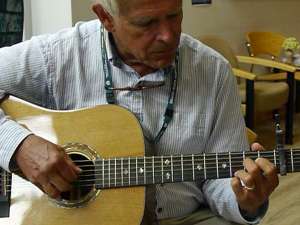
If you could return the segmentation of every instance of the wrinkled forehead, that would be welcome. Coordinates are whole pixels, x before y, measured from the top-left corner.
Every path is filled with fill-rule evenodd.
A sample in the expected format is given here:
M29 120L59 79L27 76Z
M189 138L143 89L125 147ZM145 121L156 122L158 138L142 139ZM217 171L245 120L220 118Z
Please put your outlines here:
M121 15L126 15L131 14L135 12L137 13L139 11L141 12L154 11L159 8L164 6L175 9L173 8L181 8L182 6L182 0L117 0L118 2L119 7L119 11Z

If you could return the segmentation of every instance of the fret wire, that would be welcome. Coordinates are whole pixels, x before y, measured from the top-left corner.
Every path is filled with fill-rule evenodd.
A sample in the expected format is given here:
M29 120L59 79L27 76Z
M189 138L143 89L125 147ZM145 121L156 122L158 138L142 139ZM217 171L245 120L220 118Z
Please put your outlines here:
M294 162L293 153L293 149L290 150L291 154L291 160L292 168L292 172L294 172Z
M121 158L121 179L122 187L124 182L123 177L123 158Z
M172 183L174 180L173 167L173 157L171 154L171 169Z
M136 183L138 186L138 160L136 156Z
M195 176L194 165L194 154L192 154L192 171L193 175L192 173L193 179L194 180L195 180Z
M183 168L183 156L181 153L181 180L184 181Z
M245 159L245 152L243 150L243 162ZM243 167L245 171L245 167L243 163Z
M115 157L114 162L115 160L115 167L114 165L115 169L115 175L114 173L115 177L115 180L116 181L117 174L117 164L116 166L117 162L117 160ZM115 181L115 183L115 185L114 183L115 187L117 186L116 183Z
M204 178L207 179L206 166L206 155L204 152L203 154L204 168Z
M146 160L144 156L144 184L146 184Z
M216 154L215 158L216 156L216 164L217 174L217 178L219 178L219 174L218 163L218 155L216 152L215 156Z
M110 158L108 161L108 185L110 188Z
M152 174L153 178L153 184L155 184L155 174L154 167L155 169L154 164L154 159L155 159L153 155L152 157L152 170L153 176Z
M229 152L229 158L230 172L230 176L233 177L232 171L232 167L231 156L231 152Z
M7 191L5 187L3 191L4 196L8 195L7 194ZM6 188L7 183L7 179L4 179L3 183L5 186Z
M164 183L164 175L163 162L163 156L161 156L161 174L162 180L161 178L162 181L160 182Z
M130 156L128 159L128 169L129 171L128 176L129 186L130 184Z
M104 180L105 182L104 177L104 162L105 162L103 157L102 162L102 179L103 177L102 184L103 188L105 187L105 183Z

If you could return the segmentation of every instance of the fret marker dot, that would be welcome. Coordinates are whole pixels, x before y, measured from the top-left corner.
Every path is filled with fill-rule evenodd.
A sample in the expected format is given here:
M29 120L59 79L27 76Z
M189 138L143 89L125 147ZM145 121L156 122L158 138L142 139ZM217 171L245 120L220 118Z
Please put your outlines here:
M223 169L226 169L227 168L227 164L225 163L223 163L222 166Z
M129 173L127 169L124 169L124 175L128 175L128 173Z
M169 180L171 175L169 174L171 173L166 173L166 179Z
M203 169L204 168L200 165L197 165L197 168L199 171Z
M170 163L169 159L168 161L167 159L165 162L165 165L169 165Z
M144 171L143 168L140 168L139 171L140 174L143 174Z

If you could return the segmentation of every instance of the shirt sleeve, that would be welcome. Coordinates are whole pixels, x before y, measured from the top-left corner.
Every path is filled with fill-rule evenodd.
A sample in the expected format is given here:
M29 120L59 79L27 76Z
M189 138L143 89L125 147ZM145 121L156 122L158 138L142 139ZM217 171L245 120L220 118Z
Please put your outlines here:
M5 94L13 95L22 99L42 106L46 102L49 95L49 88L46 77L47 75L47 60L42 41L37 37L28 41L9 47L0 48L0 99L4 97ZM0 166L6 170L9 170L9 162L19 144L28 136L31 132L26 129L12 120L0 109Z
M31 132L12 120L5 116L3 111L0 108L0 167L1 167L6 170L9 171L9 163L15 151L20 144L27 136L31 134Z
M231 67L226 63L219 65L219 71L220 76L216 82L216 95L214 105L212 106L213 110L214 118L210 123L209 130L210 134L205 149L209 149L209 152L224 152L229 151L233 152L242 151L249 151L249 145L246 136L245 124L241 112L241 103L237 88L236 80L231 71ZM231 186L231 179L218 179L216 180L207 180L202 186L202 191L207 203L212 211L229 221L244 224L246 223L251 224L257 224L267 211L267 205L250 221L248 221L241 215L236 198Z

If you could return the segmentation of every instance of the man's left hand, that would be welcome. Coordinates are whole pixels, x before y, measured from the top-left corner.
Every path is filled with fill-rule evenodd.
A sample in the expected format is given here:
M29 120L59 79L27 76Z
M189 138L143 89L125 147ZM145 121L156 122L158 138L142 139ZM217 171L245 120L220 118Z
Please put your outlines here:
M259 158L254 161L248 158L247 157L244 161L245 170L240 170L236 172L234 177L231 182L233 190L236 195L237 201L241 209L251 214L255 214L260 206L265 202L266 202L270 195L278 185L279 181L276 167L268 160L263 158ZM262 146L257 149L253 148L255 146L251 146L252 150L262 150Z

